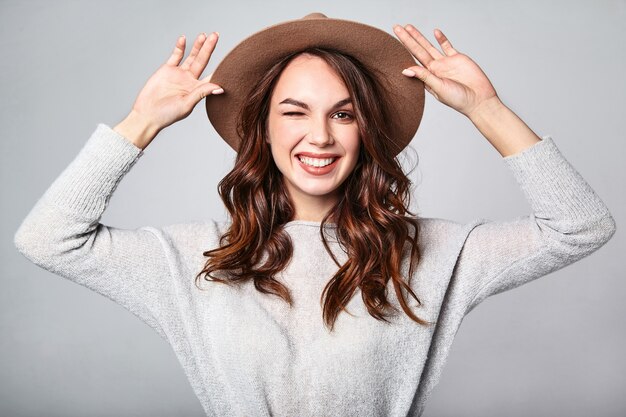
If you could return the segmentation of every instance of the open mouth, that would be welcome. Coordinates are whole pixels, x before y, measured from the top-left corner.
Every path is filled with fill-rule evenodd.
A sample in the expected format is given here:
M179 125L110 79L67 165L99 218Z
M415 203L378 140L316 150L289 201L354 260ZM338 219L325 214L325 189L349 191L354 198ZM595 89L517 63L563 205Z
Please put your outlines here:
M315 158L299 155L296 157L304 164L308 166L315 167L319 168L327 166L333 163L339 157L321 158Z
M338 155L328 154L322 154L318 156L313 156L309 153L295 155L295 159L297 160L300 167L306 172L311 175L318 176L323 176L332 173L338 165L338 160L342 158Z

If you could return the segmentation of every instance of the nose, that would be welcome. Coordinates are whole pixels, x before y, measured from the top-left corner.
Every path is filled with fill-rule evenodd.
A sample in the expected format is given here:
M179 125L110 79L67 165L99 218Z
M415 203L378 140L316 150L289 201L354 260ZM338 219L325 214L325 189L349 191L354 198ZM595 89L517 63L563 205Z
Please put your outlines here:
M316 146L321 147L332 145L334 141L333 137L326 120L318 120L320 119L311 122L309 136L309 143Z

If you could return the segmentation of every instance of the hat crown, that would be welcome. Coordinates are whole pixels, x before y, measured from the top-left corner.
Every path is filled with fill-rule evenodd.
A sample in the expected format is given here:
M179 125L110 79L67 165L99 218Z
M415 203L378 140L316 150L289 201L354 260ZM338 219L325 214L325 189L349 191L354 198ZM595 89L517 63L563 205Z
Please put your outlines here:
M327 16L321 13L317 12L313 13L311 13L307 15L302 18L303 20L316 19L327 18Z

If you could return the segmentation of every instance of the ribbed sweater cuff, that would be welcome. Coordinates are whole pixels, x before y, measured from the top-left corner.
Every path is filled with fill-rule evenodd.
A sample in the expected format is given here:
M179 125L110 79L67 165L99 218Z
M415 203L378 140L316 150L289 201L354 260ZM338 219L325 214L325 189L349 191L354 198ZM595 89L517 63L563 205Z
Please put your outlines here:
M106 124L99 123L96 128L79 153L49 188L42 198L48 199L64 211L81 218L90 219L98 218L104 211L110 198L121 179L144 153L141 149L133 144Z
M536 217L547 218L555 215L562 216L572 219L600 219L610 215L606 206L589 185L569 162L563 156L551 137L547 135L542 138L543 140L516 154L505 157L503 159L513 174L535 213Z

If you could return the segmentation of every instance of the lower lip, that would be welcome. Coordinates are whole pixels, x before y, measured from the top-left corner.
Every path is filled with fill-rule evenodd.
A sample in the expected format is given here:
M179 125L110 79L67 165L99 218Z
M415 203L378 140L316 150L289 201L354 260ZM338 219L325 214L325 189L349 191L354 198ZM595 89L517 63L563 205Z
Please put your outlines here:
M319 176L327 174L331 172L336 166L340 158L336 158L331 164L321 167L314 167L303 163L296 155L296 159L301 168L309 174Z

